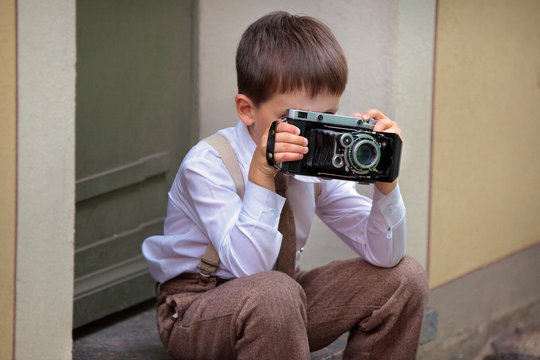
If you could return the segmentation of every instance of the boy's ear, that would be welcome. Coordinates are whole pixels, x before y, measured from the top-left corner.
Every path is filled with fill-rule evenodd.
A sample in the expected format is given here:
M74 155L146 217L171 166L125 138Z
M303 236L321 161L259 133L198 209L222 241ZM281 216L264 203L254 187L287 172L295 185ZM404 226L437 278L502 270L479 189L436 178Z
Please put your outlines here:
M248 126L252 125L254 122L254 111L256 108L254 104L249 97L243 94L237 94L235 97L236 110L241 121Z

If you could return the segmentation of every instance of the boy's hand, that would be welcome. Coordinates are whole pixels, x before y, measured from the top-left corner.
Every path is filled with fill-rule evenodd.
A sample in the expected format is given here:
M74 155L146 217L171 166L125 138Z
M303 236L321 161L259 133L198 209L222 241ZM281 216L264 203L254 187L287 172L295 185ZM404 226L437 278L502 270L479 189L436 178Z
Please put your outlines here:
M401 139L402 133L396 122L393 121L386 116L377 109L370 109L363 113L365 114L356 113L352 116L359 118L363 118L365 120L372 118L378 121L377 122L374 128L374 131L393 133L397 133ZM392 183L376 182L375 185L381 193L386 194L390 193L397 185L397 178Z
M300 136L300 130L295 126L281 121L276 128L274 152L274 159L276 166L286 161L296 161L302 159L304 155L308 152L308 140L304 137ZM263 134L252 159L248 176L249 180L272 191L275 191L274 181L274 177L277 172L276 169L268 164L266 158L266 147L268 135L268 129Z
M401 139L402 133L398 126L396 122L393 121L386 116L377 109L370 109L363 113L365 114L356 113L352 116L359 118L363 118L364 120L371 119L371 118L377 120L377 122L374 128L374 131L394 133L398 134Z

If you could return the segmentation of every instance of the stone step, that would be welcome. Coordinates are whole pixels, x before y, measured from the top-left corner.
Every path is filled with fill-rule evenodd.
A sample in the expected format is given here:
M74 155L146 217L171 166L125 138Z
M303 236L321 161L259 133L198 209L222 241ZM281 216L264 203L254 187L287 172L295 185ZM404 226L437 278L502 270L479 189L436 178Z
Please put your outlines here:
M118 359L149 360L167 360L171 359L166 353L158 337L155 319L154 301L112 316L103 320L74 331L73 360ZM342 358L342 353L347 341L347 334L344 334L331 344L325 348L312 353L311 360L336 360ZM425 314L421 338L421 344L432 340L436 337L437 325L437 310L428 307Z
M342 358L343 351L346 345L348 333L345 333L332 343L325 348L311 354L311 360L341 360ZM424 344L435 339L437 332L437 321L438 313L436 309L432 307L428 307L425 312L422 326L422 330L420 338L420 345Z

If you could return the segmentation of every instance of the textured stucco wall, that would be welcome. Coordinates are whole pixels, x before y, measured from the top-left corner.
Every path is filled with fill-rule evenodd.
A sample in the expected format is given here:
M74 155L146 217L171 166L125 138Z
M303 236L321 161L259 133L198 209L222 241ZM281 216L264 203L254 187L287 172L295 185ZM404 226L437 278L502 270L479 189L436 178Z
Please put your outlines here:
M0 239L0 320L0 359L12 359L13 355L15 283L15 255L16 233L16 16L14 0L0 1L0 65L0 117L1 121L0 132L0 183L0 231L2 235Z
M362 112L370 108L378 108L399 123L405 135L405 147L403 156L401 188L408 210L408 252L424 264L426 263L428 177L429 171L429 143L431 111L431 73L433 53L434 13L434 1L371 1L365 0L324 2L320 1L308 2L299 0L264 2L236 0L227 2L215 1L203 1L199 3L198 48L199 109L197 115L200 126L199 136L204 137L223 127L235 125L237 118L233 103L236 92L236 78L234 60L237 43L246 27L260 16L275 10L284 10L293 13L313 16L328 24L345 51L349 67L349 81L341 102L339 113L350 115L355 112ZM317 219L312 229L311 236L303 256L303 266L308 268L333 259L355 256ZM369 195L373 192L370 187L360 186L359 191ZM413 110L418 116L412 116Z
M400 0L397 39L397 60L395 106L395 117L403 131L404 145L401 166L400 183L403 198L407 208L407 228L408 242L407 251L425 265L427 260L429 197L430 175L433 74L435 36L436 0Z
M438 11L434 114L431 224L429 266L432 286L438 286L530 246L540 242L540 194L539 190L540 164L537 158L540 104L539 68L540 50L540 2L534 0L460 1L440 0Z
M17 6L18 28L18 192L17 259L16 340L15 355L17 359L71 359L71 336L73 289L74 168L75 82L75 2L68 0L41 1L37 0L20 0Z

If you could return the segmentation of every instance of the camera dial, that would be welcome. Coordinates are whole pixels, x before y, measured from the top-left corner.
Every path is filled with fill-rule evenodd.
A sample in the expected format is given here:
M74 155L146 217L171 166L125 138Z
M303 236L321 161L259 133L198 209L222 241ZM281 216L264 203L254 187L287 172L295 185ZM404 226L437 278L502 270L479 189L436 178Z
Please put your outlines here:
M340 138L340 142L342 146L346 148L350 146L354 141L354 137L349 133L345 133L347 134L343 134Z

